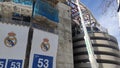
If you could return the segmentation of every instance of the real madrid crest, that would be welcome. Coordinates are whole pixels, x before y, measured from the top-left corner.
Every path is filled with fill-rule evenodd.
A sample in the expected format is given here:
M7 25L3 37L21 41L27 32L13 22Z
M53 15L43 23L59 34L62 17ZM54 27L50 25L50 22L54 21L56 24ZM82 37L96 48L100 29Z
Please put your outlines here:
M44 51L45 52L49 50L50 48L49 40L46 38L44 38L43 41L40 46L43 52Z
M16 36L15 38L16 34L13 32L9 32L8 35L4 40L4 44L8 47L12 47L16 45L17 41Z

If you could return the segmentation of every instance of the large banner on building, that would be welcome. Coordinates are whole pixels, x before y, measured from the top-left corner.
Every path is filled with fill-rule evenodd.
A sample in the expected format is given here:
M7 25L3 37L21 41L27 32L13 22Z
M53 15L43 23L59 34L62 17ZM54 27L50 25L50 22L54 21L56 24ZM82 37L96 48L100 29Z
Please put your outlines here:
M56 68L56 58L58 43L58 36L57 35L46 32L36 29L34 29L33 36L33 40L31 50L30 59L29 68Z
M28 32L29 28L21 25L20 26L18 25L1 23L0 21L0 68L23 68L25 56L27 43L28 36Z

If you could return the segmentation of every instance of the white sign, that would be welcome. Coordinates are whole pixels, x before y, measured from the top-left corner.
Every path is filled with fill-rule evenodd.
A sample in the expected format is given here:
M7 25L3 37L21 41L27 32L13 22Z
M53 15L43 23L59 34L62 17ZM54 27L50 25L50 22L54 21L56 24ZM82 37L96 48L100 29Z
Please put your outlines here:
M58 43L58 36L57 35L46 32L36 29L34 29L33 38L32 47L31 48L31 52L30 59L29 68L56 68L56 58Z
M25 56L26 50L27 45L28 33L29 28L28 27L15 25L7 24L4 23L4 24L0 22L0 68L23 68Z

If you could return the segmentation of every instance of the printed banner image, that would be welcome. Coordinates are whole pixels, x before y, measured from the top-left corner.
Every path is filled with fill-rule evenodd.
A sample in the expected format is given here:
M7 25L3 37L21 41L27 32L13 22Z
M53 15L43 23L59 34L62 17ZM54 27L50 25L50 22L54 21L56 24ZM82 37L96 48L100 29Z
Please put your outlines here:
M21 26L2 23L0 21L0 68L23 68L25 56L27 44L28 35L29 27L26 27L21 25Z
M56 58L58 43L58 35L56 35L51 33L45 32L41 30L35 29L34 27L33 37L31 50L30 59L29 68L56 68Z

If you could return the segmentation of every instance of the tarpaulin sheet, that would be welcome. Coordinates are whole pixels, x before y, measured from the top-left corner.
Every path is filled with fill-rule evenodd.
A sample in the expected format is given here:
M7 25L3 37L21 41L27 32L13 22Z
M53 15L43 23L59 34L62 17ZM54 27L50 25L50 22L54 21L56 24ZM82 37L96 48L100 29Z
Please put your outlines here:
M25 1L21 0L13 0L13 2L21 4L26 5L32 6L32 0L23 0Z
M37 0L35 7L35 14L41 15L46 17L51 20L57 22L59 21L58 16L58 10L57 9L53 7L49 4L40 0Z
M45 16L47 18L53 21L58 22L59 22L58 14L58 10L52 6L48 3L41 0L36 0L35 9L34 13L37 15ZM26 1L20 0L13 0L13 2L21 4L26 5L32 6L32 1L30 0L24 0Z

